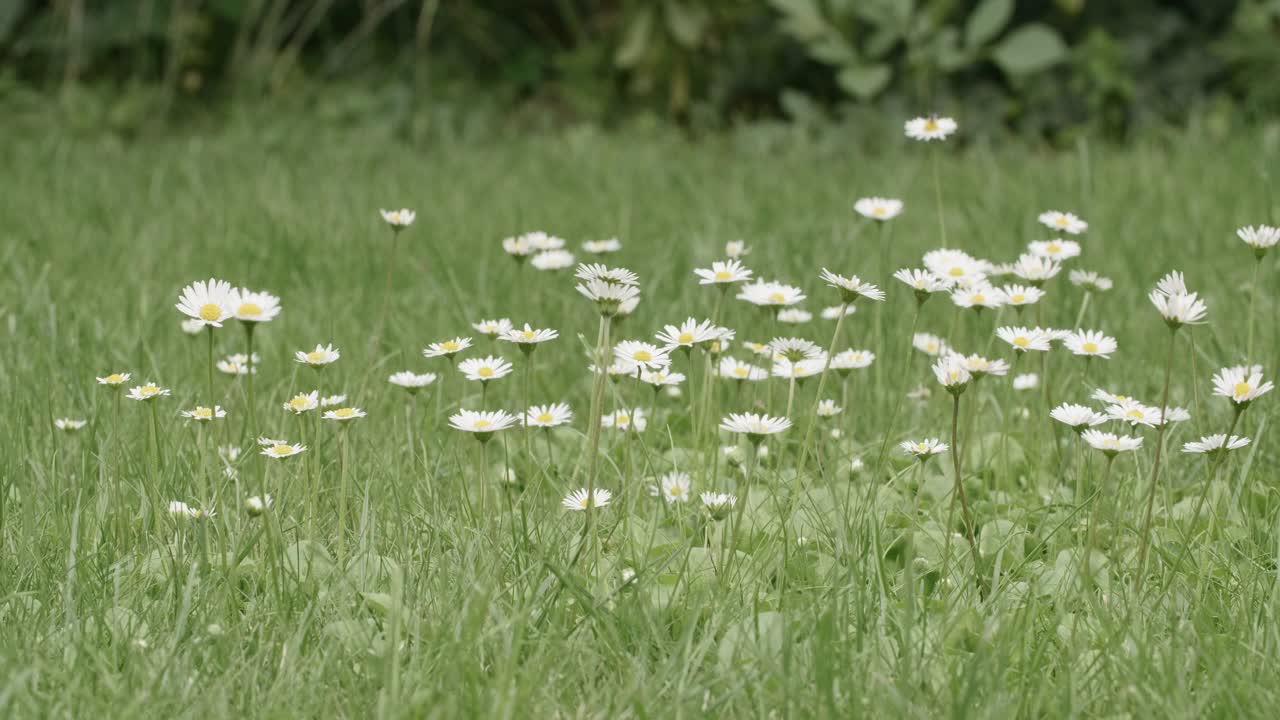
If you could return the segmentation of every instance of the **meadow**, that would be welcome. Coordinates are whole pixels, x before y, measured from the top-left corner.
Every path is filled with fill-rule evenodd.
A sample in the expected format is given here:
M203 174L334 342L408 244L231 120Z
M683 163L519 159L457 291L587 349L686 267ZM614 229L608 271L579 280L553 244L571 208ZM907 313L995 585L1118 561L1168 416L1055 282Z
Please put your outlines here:
M1256 257L1236 229L1277 222L1276 137L1259 131L1215 141L1193 131L1115 146L1085 142L1060 150L963 136L926 144L895 135L867 148L787 128L749 128L696 142L670 135L612 136L589 129L408 147L389 137L296 124L184 133L140 143L22 129L0 139L8 180L0 197L0 391L8 402L0 421L0 713L7 717L1269 717L1280 698L1280 499L1275 482L1274 393L1243 405L1213 392L1219 370L1257 362L1270 379L1279 361L1275 252ZM891 275L944 245L1000 265L1057 236L1082 249L1042 283L1001 276L992 283L1042 285L1045 297L1024 308L960 309L946 292L919 296ZM608 380L589 369L603 339L600 306L575 289L577 262L598 262L638 274L639 305L609 322L608 342L645 341L690 317L735 331L734 340L671 351L672 385L650 386L630 368ZM281 314L255 327L253 376L210 370L210 360L250 351L240 321L186 334L176 305L185 286L212 278L279 297ZM743 344L795 337L826 349L874 352L868 367L742 382L707 372L727 356L770 370L771 362ZM730 241L744 242L743 267L803 291L811 319L791 324L694 274L724 259ZM1098 450L1048 413L1063 402L1108 412L1097 389L1190 417L1152 427L1110 418L1096 429L1143 440L1138 449ZM473 433L450 426L460 409L510 411L563 401L574 416L562 426ZM1049 352L1022 352L995 332L1000 326L1098 330L1118 343L1110 358L1077 356L1055 335ZM1173 270L1208 308L1204 321L1172 330L1147 295ZM946 387L947 362L912 345L915 332L1012 367ZM575 261L549 271L512 258L502 242L537 230L563 239ZM487 318L559 332L531 353L472 327ZM858 296L841 324L820 314L847 298L820 278L823 269L874 284L886 298ZM790 419L782 433L730 433L720 424L744 411ZM454 365L494 354L513 364L507 376L472 382ZM1217 453L1184 452L1184 444L1216 432L1250 438L1249 445ZM880 222L854 212L858 197L902 198L903 213ZM1089 223L1080 235L1059 235L1037 220L1047 210L1071 211ZM422 349L458 336L474 343L454 358L424 357ZM588 487L611 491L609 502L579 512L569 494ZM310 391L346 400L297 413L282 406ZM387 380L400 370L436 377L414 393ZM898 445L933 438L950 447L918 459ZM341 354L319 369L297 359L320 344ZM417 214L397 232L378 213L401 207ZM1113 285L1091 291L1068 276L1093 270ZM150 382L172 393L139 402L125 394ZM197 421L180 413L217 404L227 416ZM621 249L592 256L581 245L613 237ZM702 492L730 493L734 504L704 503ZM593 405L611 421L593 438ZM131 373L123 386L98 383L112 373ZM324 419L348 406L364 417Z

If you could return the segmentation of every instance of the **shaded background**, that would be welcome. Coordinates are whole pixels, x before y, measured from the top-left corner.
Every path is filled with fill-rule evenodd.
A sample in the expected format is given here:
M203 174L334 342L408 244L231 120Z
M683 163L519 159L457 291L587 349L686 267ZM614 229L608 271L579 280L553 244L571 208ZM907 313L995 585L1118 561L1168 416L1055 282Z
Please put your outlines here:
M0 0L0 101L8 117L130 135L193 122L221 122L239 112L298 109L317 122L379 126L411 142L437 134L517 132L579 124L628 129L668 124L701 134L747 123L780 121L872 128L932 109L962 117L967 132L1010 130L1061 143L1084 132L1118 139L1153 128L1203 123L1219 134L1280 115L1280 0L425 0Z

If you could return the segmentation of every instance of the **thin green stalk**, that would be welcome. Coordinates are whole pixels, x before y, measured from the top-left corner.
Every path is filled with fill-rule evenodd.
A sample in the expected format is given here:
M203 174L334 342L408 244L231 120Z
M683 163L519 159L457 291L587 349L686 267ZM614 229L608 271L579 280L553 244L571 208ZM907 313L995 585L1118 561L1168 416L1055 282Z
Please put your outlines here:
M1252 365L1254 356L1254 334L1257 300L1259 289L1259 276L1263 255L1257 254L1253 273L1248 325L1246 366Z
M1155 497L1157 492L1165 433L1170 423L1164 420L1167 414L1169 392L1177 327L1171 327L1165 368L1161 407L1161 423L1157 434L1156 447L1148 491L1140 538L1137 572L1135 576L1133 589L1136 596L1140 594L1143 583L1143 579L1150 542L1151 523Z
M823 393L827 376L830 370L832 359L839 340L845 314L850 303L845 302L840 305L840 314L837 319L822 372L820 373L816 392L801 446L797 470L798 475L803 472L807 465L807 459L811 440L818 421L817 410L823 398ZM790 400L789 400L787 416L790 420ZM845 411L850 411L846 406Z

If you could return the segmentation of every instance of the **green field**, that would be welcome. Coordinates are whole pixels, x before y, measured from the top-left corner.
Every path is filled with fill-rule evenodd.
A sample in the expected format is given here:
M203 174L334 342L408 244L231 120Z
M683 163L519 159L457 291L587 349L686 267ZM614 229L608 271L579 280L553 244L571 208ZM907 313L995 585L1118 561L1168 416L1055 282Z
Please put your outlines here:
M1273 374L1280 356L1275 252L1257 263L1235 228L1278 221L1276 136L1257 132L1218 142L1192 133L1114 146L1084 143L1059 151L999 140L923 145L895 137L861 148L836 137L762 126L695 142L668 135L625 137L586 130L409 147L386 137L279 123L130 143L25 129L0 138L7 180L0 196L0 390L8 403L0 424L0 715L7 717L1271 717L1280 698L1280 508L1272 434L1277 395L1264 395L1242 414L1234 432L1253 440L1218 464L1181 446L1232 424L1232 401L1212 394L1214 372L1252 360ZM755 275L803 287L813 314L841 299L817 277L823 267L880 285L887 302L858 301L834 347L873 350L876 363L824 386L845 412L818 421L812 457L802 452L819 379L797 385L790 430L765 441L768 455L753 464L746 440L708 430L730 411L785 413L789 383L775 379L740 390L720 379L705 404L705 353L675 354L673 370L688 375L677 398L622 379L608 385L604 408L657 407L643 434L603 430L597 484L615 495L591 520L560 505L565 494L588 483L589 358L601 319L568 270L542 272L506 256L501 239L535 229L580 242L617 236L624 248L599 260L637 272L643 299L610 338L650 340L666 324L713 317L718 293L693 276L742 238ZM900 439L951 438L953 402L910 344L914 294L889 275L941 244L931 161L936 154L948 245L996 262L1012 262L1030 241L1051 237L1036 216L1047 209L1073 210L1091 224L1038 308L960 313L944 294L924 304L917 330L945 336L956 349L1013 361L996 325L1100 329L1120 342L1113 359L1085 362L1060 346L968 388L958 420L964 484L981 554L976 565L952 502L952 452L918 466L895 447ZM229 415L200 429L178 413L209 402L207 338L183 334L175 304L184 285L212 277L281 297L282 315L258 330L253 434L245 380L217 373L214 394ZM1157 429L1104 427L1145 438L1143 448L1117 457L1103 487L1104 457L1047 417L1048 403L1085 403L1097 387L1160 406L1167 356L1173 359L1168 405L1188 408L1192 419L1169 426L1154 505L1150 556L1138 575ZM518 410L530 403L569 402L574 422L549 434L507 429L485 446L489 469L478 471L480 443L447 425L456 407ZM730 354L759 363L740 343L793 335L831 346L834 321L784 325L728 294L719 321L738 332ZM1208 302L1208 323L1171 334L1145 295L1172 269ZM503 354L516 368L484 391L423 347L461 334L477 341L461 358ZM470 323L497 316L561 333L531 356L476 334ZM369 413L348 427L280 408L292 395L319 388ZM173 389L171 396L138 403L94 380L117 370ZM904 198L907 210L882 228L854 214L853 200L870 194ZM667 505L647 488L673 469L691 474L692 501ZM737 493L743 512L713 521L697 498L707 489ZM307 444L301 456L280 462L259 455L254 434ZM1114 280L1114 289L1089 297L1066 280L1069 269L1091 269ZM293 359L318 343L334 343L342 359L318 373ZM213 334L217 356L246 351L243 330L233 321ZM441 375L414 397L386 379L400 369ZM415 208L418 220L394 240L377 209ZM279 501L262 517L241 506L264 488ZM183 520L165 511L174 499L217 515ZM1031 371L1048 384L1014 392L1010 378ZM230 475L214 447L241 449ZM371 348L390 277L386 330ZM76 433L54 429L63 416L90 421ZM931 391L927 400L901 399L920 385Z

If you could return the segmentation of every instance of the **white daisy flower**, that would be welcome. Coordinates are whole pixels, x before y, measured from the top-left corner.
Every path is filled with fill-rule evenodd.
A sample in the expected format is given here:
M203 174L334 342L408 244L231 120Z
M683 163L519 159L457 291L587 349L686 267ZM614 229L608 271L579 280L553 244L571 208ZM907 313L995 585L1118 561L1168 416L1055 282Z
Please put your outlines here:
M731 259L727 261L713 261L711 269L696 269L692 271L700 278L699 285L717 284L724 285L750 280L753 274L751 270L744 267L738 260Z
M695 319L690 317L679 326L665 325L663 331L656 334L656 339L665 344L668 352L678 347L691 348L695 346L718 338L720 330L708 320L700 323Z
M1028 251L1033 255L1054 260L1059 262L1077 257L1081 254L1081 248L1078 242L1059 239L1031 242L1028 246Z
M783 307L797 304L807 298L799 288L772 281L758 281L743 285L736 298L758 306L767 307Z
M1204 323L1207 312L1207 306L1196 294L1187 292L1181 273L1174 271L1162 278L1155 289L1150 292L1148 297L1169 326L1175 329L1183 325Z
M826 320L837 320L842 314L847 317L856 313L858 307L850 304L824 307L820 314L822 318ZM787 322L782 319L784 315L788 315L792 310L784 310L779 313L778 318L780 321ZM805 316L811 317L811 314L803 311L796 311L797 314L790 317L799 318L801 313ZM796 322L802 322L797 319Z
M209 421L226 417L226 411L219 406L209 407L198 406L191 410L185 410L181 413L183 417L198 421Z
M799 308L787 308L778 312L777 317L777 321L787 324L802 324L810 322L813 317L812 313ZM838 316L840 308L836 306L835 310ZM848 308L853 309L852 304Z
M720 520L727 516L728 512L736 505L737 499L734 495L727 493L721 493L705 491L700 494L700 499L704 508L713 519Z
M744 348L757 355L768 358L772 358L774 353L768 344L748 341L744 341L742 344Z
M363 418L367 415L362 409L353 407L344 407L334 410L325 411L322 415L322 419L343 422L353 421Z
M1088 223L1071 213L1052 210L1040 214L1038 218L1039 222L1052 229L1074 235L1084 232L1088 227Z
M390 210L380 209L379 211L382 218L393 230L398 231L410 226L416 220L416 212L408 209Z
M98 384L106 386L115 387L121 386L131 378L131 373L112 373L104 377L97 377L96 380Z
M905 135L909 138L921 141L945 140L949 136L957 131L958 125L954 119L947 117L939 117L932 114L926 117L919 117L906 121L904 128Z
M532 257L530 264L535 268L540 270L549 271L566 269L574 265L576 260L573 254L569 251L557 249L540 252Z
M1009 364L1003 360L991 360L976 354L966 356L956 353L954 357L977 379L988 375L1001 376L1007 375L1010 369Z
M486 382L498 379L507 375L513 370L513 366L502 357L494 356L489 356L482 358L469 358L458 363L457 368L468 380Z
M669 373L665 370L658 370L656 371L642 371L640 378L642 382L650 385L656 388L661 387L675 387L681 384L687 378L683 373Z
M854 211L867 218L879 221L887 221L900 215L904 208L903 200L889 198L875 197L859 198L854 204Z
M249 375L251 370L246 360L243 362L232 356L218 361L215 364L216 368L223 374L236 376ZM251 372L256 375L258 372L258 368L254 367Z
M573 414L568 403L557 403L548 405L532 406L527 409L524 422L528 427L551 428L569 423L573 419Z
M1108 416L1097 412L1087 406L1075 404L1064 403L1051 410L1050 417L1055 420L1068 426L1077 432L1081 432L1086 428L1102 424L1108 420Z
M233 309L235 319L245 323L253 323L268 322L274 319L281 311L279 298L264 291L256 292L241 288L232 291L229 297L230 304Z
M723 419L720 425L720 429L733 434L746 434L750 440L756 443L760 442L765 436L781 433L792 426L792 422L784 417L772 417L764 414L748 413L732 413Z
M587 241L582 244L582 250L589 254L605 254L620 251L622 246L620 241L616 238L610 238L608 239Z
M925 438L927 439L916 441L908 440L900 443L899 446L904 453L914 456L922 460L947 451L949 446L936 438Z
M866 298L875 301L885 301L885 294L876 285L862 281L858 276L845 277L834 273L823 267L820 274L821 279L831 287L840 290L843 302L852 303L860 298Z
M936 277L951 286L968 286L985 280L988 273L988 266L962 251L951 249L937 249L924 254L922 261L926 269Z
M192 507L183 502L174 500L170 502L167 509L170 515L181 520L195 520L214 517L216 514L213 510L197 509Z
M609 505L612 495L609 490L602 488L595 488L589 492L586 487L569 493L562 501L562 506L569 510L578 511L586 511L589 507L602 508Z
M917 301L921 303L934 293L949 289L949 284L929 270L903 268L895 272L893 277L912 288L915 294Z
M211 278L207 281L197 281L184 288L175 307L194 321L199 321L203 326L222 327L222 322L235 316L231 285L227 282Z
M1250 444L1250 438L1233 435L1229 437L1224 434L1212 434L1201 438L1197 441L1186 442L1183 447L1183 452L1190 453L1196 453L1217 454L1223 451L1228 451L1242 448Z
M290 444L282 440L272 440L269 444L265 444L260 454L276 459L284 459L301 453L305 451L306 447L300 444ZM261 445L262 439L258 439Z
M961 392L973 378L972 374L965 365L963 357L955 354L939 358L932 366L935 377L942 386L954 394Z
M292 412L299 415L305 412L316 409L319 405L319 393L317 389L309 393L298 393L282 406L284 410Z
M660 494L667 503L684 503L689 501L691 494L691 482L690 477L687 473L679 472L672 472L664 475L660 481Z
M261 515L271 508L273 504L273 498L269 493L262 496L253 496L246 498L243 504L245 510L251 517L256 517Z
M73 432L81 429L87 425L87 421L68 418L59 418L54 420L54 424L56 429L67 432Z
M184 333L190 335L197 335L203 332L206 326L205 322L201 320L188 318L181 321L180 326Z
M331 345L333 344L325 345L317 344L313 350L309 352L303 351L296 351L295 356L296 362L306 364L314 368L319 368L337 361L340 357L340 352Z
M497 337L506 331L511 329L513 325L510 319L504 318L499 319L484 319L478 322L472 324L473 329L480 334L491 337Z
M779 337L771 340L768 346L773 355L793 362L801 360L817 358L823 354L822 348L815 343L806 339L794 337Z
M1005 286L1000 289L1008 305L1018 308L1036 303L1044 297L1044 291L1039 288L1032 286L1014 284Z
M1086 443L1110 457L1122 452L1134 451L1142 447L1143 441L1142 437L1121 436L1092 429L1082 431L1080 436Z
M1015 351L1023 352L1030 351L1050 351L1052 336L1045 330L1039 327L1033 328L1004 326L997 328L996 333L999 338L1013 347Z
M526 350L535 345L550 341L559 337L558 331L551 329L534 329L526 322L522 329L510 328L499 335L500 340L514 343Z
M1213 378L1214 389L1213 394L1229 398L1238 405L1246 406L1256 398L1272 390L1275 386L1269 381L1263 382L1262 367L1256 365L1251 367L1243 366L1224 368L1219 371Z
M1012 382L1013 389L1017 391L1022 391L1034 389L1039 386L1039 378L1037 374L1033 373L1026 373L1015 376Z
M984 282L980 282L971 286L958 288L952 292L950 296L954 304L958 307L976 309L991 309L998 308L1007 303L1003 291Z
M843 408L836 405L834 400L829 399L825 399L820 401L816 410L817 417L833 417L843 412Z
M750 249L743 240L728 241L725 246L725 255L732 259L738 259L750 253Z
M927 401L932 396L932 391L927 386L919 385L917 387L906 394L906 397L911 400L922 403Z
M452 339L439 342L431 343L422 351L425 358L445 357L450 358L472 346L472 338L468 337L456 337Z
M721 359L719 366L719 376L739 381L758 381L767 379L769 375L766 369L740 361L732 357L726 357Z
M841 372L842 375L847 375L848 371L855 369L862 369L868 367L874 362L876 355L868 350L854 350L850 349L838 353L831 358L830 368Z
M660 348L655 345L641 341L627 340L617 344L614 349L615 358L630 366L653 370L668 367L671 362L669 354L670 348Z
M585 297L595 303L602 315L628 314L631 310L623 310L630 304L634 302L638 303L640 295L640 289L634 285L617 282L612 282L599 278L592 278L576 285L575 289Z
M130 399L142 401L147 401L159 397L171 395L171 390L166 388L161 387L150 381L141 385L130 389L126 396Z
M1258 258L1263 257L1268 250L1280 242L1280 228L1262 225L1256 227L1248 226L1239 228L1236 233L1240 240L1253 248Z
M1041 284L1057 275L1061 269L1061 265L1053 259L1029 254L1022 254L1012 266L1013 274L1032 284Z
M405 389L411 394L416 394L417 391L431 384L437 379L437 375L433 373L429 373L417 374L410 371L401 371L390 375L388 379L389 383Z
M575 278L587 283L597 280L615 285L638 286L639 279L637 274L625 268L611 268L605 265L597 263L580 263L575 271Z
M938 336L927 333L916 333L913 337L913 347L926 355L936 357L949 350L944 340Z
M341 405L345 403L347 399L346 394L340 394L336 395L320 397L320 408L329 407Z
M1109 359L1111 354L1116 352L1118 345L1115 339L1097 331L1079 330L1069 334L1064 339L1064 346L1074 354L1085 356L1097 356Z
M647 426L647 419L642 408L620 409L601 417L601 427L625 431L633 429L638 432L643 432Z
M1073 285L1084 288L1090 291L1105 291L1109 290L1114 286L1110 279L1100 275L1096 272L1081 270L1073 270L1068 273L1069 280Z
M520 236L509 237L502 240L502 246L505 252L514 258L517 262L521 262L529 256L538 251L530 240L528 235L518 235Z
M487 440L492 433L507 429L518 423L519 418L502 410L482 412L463 409L449 418L451 427L457 430L474 433L482 440Z
M772 368L772 374L777 377L792 378L799 380L815 376L821 373L826 363L826 353L822 352L818 357L793 361L783 357L776 359Z
M1162 414L1160 408L1145 405L1134 400L1130 400L1106 406L1105 411L1108 418L1128 423L1132 426L1142 425L1146 427L1156 427L1162 424Z

